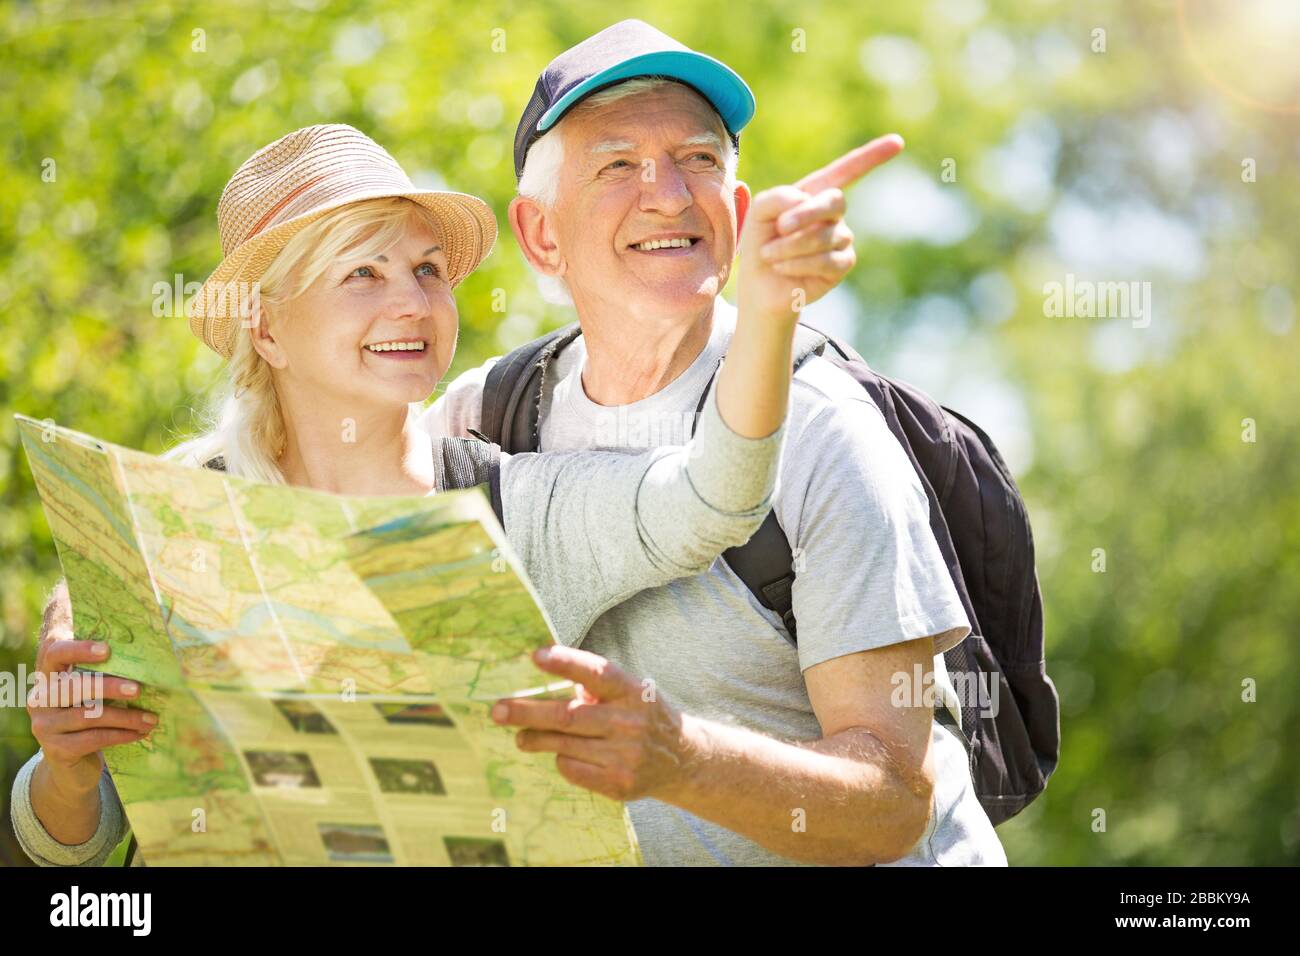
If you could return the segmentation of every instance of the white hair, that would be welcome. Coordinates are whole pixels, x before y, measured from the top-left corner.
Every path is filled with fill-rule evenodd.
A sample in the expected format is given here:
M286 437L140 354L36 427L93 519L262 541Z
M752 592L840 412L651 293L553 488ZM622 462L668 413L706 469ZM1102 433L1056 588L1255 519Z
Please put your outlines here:
M532 200L548 211L555 209L564 155L562 131L568 115L537 140L528 150L517 190L518 195ZM678 81L662 77L635 77L590 95L568 114L599 108L633 95L658 89ZM534 269L539 290L544 301L552 304L572 306L573 300L565 282L560 277L547 275ZM723 144L725 177L728 184L734 183L738 164L738 153L735 141L726 131L719 116L719 122L724 128ZM691 142L702 139L694 136Z
M517 190L519 196L531 199L549 212L555 207L564 155L563 144L561 136L562 121L532 145L527 154ZM562 278L540 272L529 260L529 266L534 272L538 290L543 300L548 303L563 306L573 306L574 302L566 284Z

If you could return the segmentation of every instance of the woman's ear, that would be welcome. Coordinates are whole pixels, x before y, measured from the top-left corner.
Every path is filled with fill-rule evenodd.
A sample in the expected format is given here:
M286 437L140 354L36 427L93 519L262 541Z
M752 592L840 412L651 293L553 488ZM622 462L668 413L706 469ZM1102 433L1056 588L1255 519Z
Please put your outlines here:
M508 216L511 228L522 251L532 267L542 274L557 277L563 276L566 270L566 262L556 242L544 209L535 201L527 197L515 196L508 208Z
M282 347L270 330L268 318L259 300L252 311L251 317L241 318L241 322L250 338L253 347L262 358L273 368L282 369L289 363Z

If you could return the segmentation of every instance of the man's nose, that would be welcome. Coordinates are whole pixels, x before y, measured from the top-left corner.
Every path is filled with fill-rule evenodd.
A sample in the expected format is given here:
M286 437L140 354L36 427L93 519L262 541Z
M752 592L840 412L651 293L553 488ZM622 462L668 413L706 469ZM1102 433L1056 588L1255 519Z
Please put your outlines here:
M693 197L686 181L670 156L644 160L640 174L641 186L639 209L646 212L655 212L665 216L677 216L693 204Z

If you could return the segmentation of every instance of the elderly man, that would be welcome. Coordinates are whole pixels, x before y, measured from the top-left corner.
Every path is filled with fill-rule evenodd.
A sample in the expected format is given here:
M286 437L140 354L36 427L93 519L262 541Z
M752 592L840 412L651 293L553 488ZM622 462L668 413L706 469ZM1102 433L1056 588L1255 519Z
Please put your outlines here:
M538 654L538 666L583 686L574 701L501 701L493 718L520 729L522 750L553 752L566 779L628 803L645 858L650 864L1005 864L1005 854L975 795L963 743L927 706L894 706L895 677L921 668L944 685L943 653L967 636L969 625L929 527L927 500L907 458L862 388L829 362L814 356L801 366L792 391L786 450L774 511L800 565L793 586L797 646L783 620L759 602L724 559L706 573L642 593L605 613L577 648L558 647ZM728 348L736 311L720 297L734 260L739 228L752 207L749 189L736 179L738 133L753 115L753 97L736 73L638 21L625 20L558 56L542 75L518 127L515 155L519 189L508 214L515 238L549 294L572 300L581 331L544 369L535 440L542 450L680 444L688 437L698 399ZM898 151L902 141L886 136L803 181L762 195L754 205L783 210L768 225L769 235L795 251L831 234L844 254L826 265L826 282L802 290L808 303L828 290L854 262L840 187ZM496 359L458 378L423 420L434 435L463 435L482 429L484 401L497 402L488 376Z

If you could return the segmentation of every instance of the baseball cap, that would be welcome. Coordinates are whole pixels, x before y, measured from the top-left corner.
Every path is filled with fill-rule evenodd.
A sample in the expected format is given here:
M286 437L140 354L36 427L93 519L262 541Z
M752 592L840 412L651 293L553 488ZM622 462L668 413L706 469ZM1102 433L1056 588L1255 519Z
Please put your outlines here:
M754 95L740 76L720 61L690 49L641 20L629 19L615 24L595 34L556 57L542 72L517 128L514 149L516 178L521 177L528 149L582 99L602 89L635 77L660 76L686 83L707 99L717 112L736 143L740 130L752 119L755 109Z

